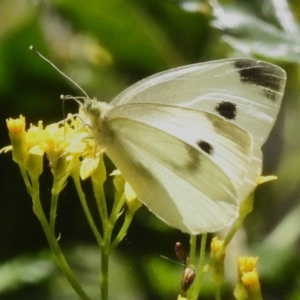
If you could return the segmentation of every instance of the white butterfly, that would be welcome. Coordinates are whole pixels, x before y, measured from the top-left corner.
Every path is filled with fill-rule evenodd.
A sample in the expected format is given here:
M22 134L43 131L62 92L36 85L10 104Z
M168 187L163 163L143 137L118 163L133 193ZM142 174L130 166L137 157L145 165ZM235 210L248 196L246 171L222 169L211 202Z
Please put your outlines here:
M276 119L281 103L285 86L286 74L281 68L265 62L248 59L226 59L205 63L190 65L163 72L147 78L133 85L120 94L109 104L86 98L80 109L81 116L90 128L92 136L114 163L134 190L138 198L158 217L171 226L191 234L197 234L205 232L215 232L232 225L238 216L239 203L255 188L257 177L261 174L262 162L261 146L265 142Z

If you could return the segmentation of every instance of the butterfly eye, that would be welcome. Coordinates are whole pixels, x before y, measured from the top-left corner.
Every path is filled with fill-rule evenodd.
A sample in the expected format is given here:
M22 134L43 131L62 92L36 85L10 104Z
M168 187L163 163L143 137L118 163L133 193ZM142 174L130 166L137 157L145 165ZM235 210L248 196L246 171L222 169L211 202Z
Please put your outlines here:
M232 120L236 118L236 104L226 101L222 101L224 102L219 103L215 108L216 111L223 117L227 119Z
M213 154L213 147L207 142L201 140L197 142L197 144L202 150L208 154L211 154L209 155Z

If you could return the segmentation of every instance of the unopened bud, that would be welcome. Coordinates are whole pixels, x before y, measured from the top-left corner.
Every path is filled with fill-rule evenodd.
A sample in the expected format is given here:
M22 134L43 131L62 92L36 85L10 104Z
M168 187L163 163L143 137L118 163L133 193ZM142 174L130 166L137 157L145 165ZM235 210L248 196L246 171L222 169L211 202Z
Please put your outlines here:
M190 267L187 267L184 271L183 277L181 282L181 286L184 291L187 291L189 289L193 282L196 276L194 269Z

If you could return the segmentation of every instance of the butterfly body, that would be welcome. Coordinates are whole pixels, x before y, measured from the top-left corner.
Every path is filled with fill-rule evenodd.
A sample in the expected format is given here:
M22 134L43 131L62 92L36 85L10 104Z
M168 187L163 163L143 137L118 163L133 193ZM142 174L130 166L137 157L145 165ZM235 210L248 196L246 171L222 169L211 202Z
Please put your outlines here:
M91 135L114 163L134 190L138 198L156 215L168 224L185 232L196 234L204 232L214 232L230 226L237 219L239 204L255 187L257 177L261 174L262 160L261 146L265 142L276 119L280 106L286 78L285 73L281 68L267 63L248 59L229 59L192 65L174 69L151 76L126 89L109 104L86 98L81 108L81 114L91 131Z

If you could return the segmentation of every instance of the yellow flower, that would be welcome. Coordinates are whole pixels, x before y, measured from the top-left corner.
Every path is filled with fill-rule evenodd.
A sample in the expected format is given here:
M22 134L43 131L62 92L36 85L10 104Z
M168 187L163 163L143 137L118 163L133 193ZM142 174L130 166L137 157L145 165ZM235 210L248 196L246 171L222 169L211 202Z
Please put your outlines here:
M83 181L84 180L92 175L97 168L98 165L100 161L99 154L96 156L90 157L86 157L82 160L80 170L80 177Z
M127 205L129 209L129 210L134 211L138 210L142 205L142 204L138 199L135 193L127 181L125 184L125 189L124 191Z
M74 122L70 116L67 120L59 123L50 124L43 129L39 127L35 128L33 125L28 131L28 135L30 132L33 137L36 133L34 146L31 148L30 152L42 155L45 152L50 164L51 170L54 176L58 177L65 177L79 161L78 159L86 147L86 143L82 141L88 134L74 128Z
M255 285L259 283L258 273L256 268L253 268L253 270L249 272L245 272L241 278L242 281L245 286L251 286Z
M251 257L245 256L243 257L237 257L238 267L238 282L235 288L234 294L237 299L262 299L261 294L259 279L258 273L256 267L257 262L259 257Z
M25 130L26 124L25 118L21 114L18 119L14 119L10 118L6 120L6 122L9 134L10 139L12 144L11 147L6 147L1 150L1 152L6 152L10 150L12 150L13 155L13 159L16 163L21 164L25 164L27 160L28 156L28 151L26 143L26 134Z
M101 155L100 156L101 152L96 152L96 146L93 140L87 140L86 143L86 148L83 154L82 153L82 158L80 170L80 176L82 180L84 180L89 177L94 173L98 166L100 162L100 159L104 159Z
M240 275L240 277L246 272L251 272L256 266L257 260L258 262L258 257L251 257L246 256L242 257L238 257L237 259L238 267L238 271Z
M120 199L123 193L124 192L126 203L130 211L134 212L139 209L142 205L142 203L138 200L136 195L132 188L131 187L128 182L126 182L121 173L119 170L115 170L109 175L114 176L114 187L115 185L117 199Z
M211 260L209 265L210 267L210 279L214 284L214 285L218 287L224 280L224 267L225 253L226 255L225 248L223 248L223 246L224 241L223 240L219 240L218 237L214 237L211 242L211 250L210 254Z
M99 147L95 142L89 135L87 126L83 126L82 122L80 118L72 118L69 116L71 122L71 126L77 131L77 142L72 144L73 152L77 152L81 153L80 177L83 180L93 175L95 171L99 169L99 164L103 164L103 151L99 151ZM78 149L74 148L77 146ZM105 176L106 179L106 173Z
M113 183L114 181L114 186L116 190L116 194L117 192L120 196L118 197L120 198L124 191L125 185L125 181L120 171L118 170L114 170L110 175L110 176L114 176Z
M258 185L271 181L279 179L277 178L279 177L272 175L268 176L260 176L258 177L256 182L257 184Z
M37 127L31 124L29 130L25 130L26 125L24 116L20 116L19 119L7 119L7 125L12 145L1 149L1 152L6 152L12 149L14 161L25 166L31 176L39 176L42 171L42 157L45 153L49 160L52 173L57 177L64 177L69 174L74 165L79 163L78 157L85 151L87 144L84 140L88 135L88 133L81 124L81 121L71 116L68 116L67 120L49 125L44 128L43 127L42 121L39 121Z
M215 254L222 249L223 243L224 241L223 240L219 240L218 237L214 237L211 242L211 253L214 253Z

